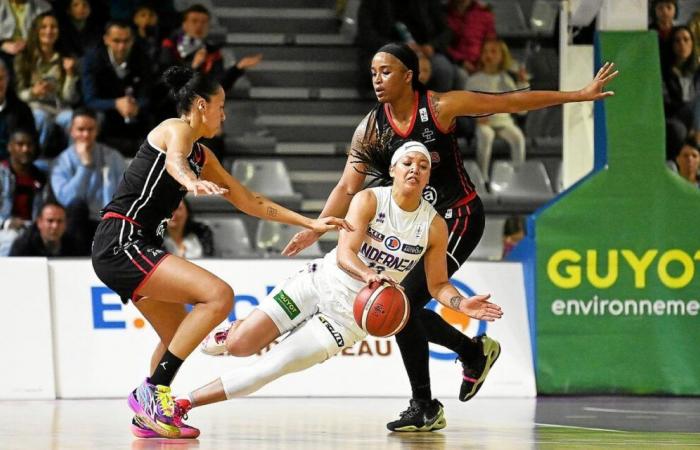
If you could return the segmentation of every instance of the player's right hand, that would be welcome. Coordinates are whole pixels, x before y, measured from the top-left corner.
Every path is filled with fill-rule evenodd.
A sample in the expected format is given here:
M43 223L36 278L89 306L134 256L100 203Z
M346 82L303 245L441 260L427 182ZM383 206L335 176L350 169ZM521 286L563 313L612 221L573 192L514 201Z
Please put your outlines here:
M374 283L378 283L387 282L393 286L400 287L396 281L387 274L381 273L372 272L365 275L364 280L367 285Z
M323 233L319 233L306 229L295 234L283 250L281 255L288 256L294 256L317 241L321 237Z
M189 183L186 187L188 191L193 192L194 196L201 195L224 195L228 193L228 189L221 187L214 183L210 181L206 180L196 180L196 181Z

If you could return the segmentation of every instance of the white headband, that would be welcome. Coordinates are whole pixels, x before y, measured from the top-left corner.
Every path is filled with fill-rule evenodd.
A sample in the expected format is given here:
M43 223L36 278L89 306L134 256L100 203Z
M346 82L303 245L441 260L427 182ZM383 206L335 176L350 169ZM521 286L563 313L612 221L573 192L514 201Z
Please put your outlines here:
M396 150L392 156L391 161L391 166L393 166L397 163L399 159L405 155L410 152L417 152L423 154L427 159L429 164L432 165L431 161L431 157L429 152L425 146L421 143L416 141L408 141L402 145Z

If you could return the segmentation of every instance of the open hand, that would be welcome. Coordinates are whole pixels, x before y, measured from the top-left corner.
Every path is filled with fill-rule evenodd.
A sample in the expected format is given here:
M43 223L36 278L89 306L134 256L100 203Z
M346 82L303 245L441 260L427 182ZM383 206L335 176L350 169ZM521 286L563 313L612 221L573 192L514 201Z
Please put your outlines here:
M243 56L236 64L237 69L245 69L256 66L261 61L263 57L262 53L256 53L258 54Z
M312 230L306 229L295 234L283 250L282 253L283 256L294 256L317 241L321 237L323 233L318 233Z
M502 317L503 313L499 305L497 305L488 301L490 294L485 295L477 295L467 298L463 297L459 305L459 311L475 319L489 321L493 321Z
M619 74L619 71L614 70L614 63L606 62L600 69L592 81L584 88L579 93L583 96L582 101L593 101L602 99L614 95L614 91L603 91L604 87Z
M206 180L197 180L193 182L186 186L188 191L192 192L196 196L201 194L204 195L224 195L228 193L228 189L221 187L214 183L210 181Z

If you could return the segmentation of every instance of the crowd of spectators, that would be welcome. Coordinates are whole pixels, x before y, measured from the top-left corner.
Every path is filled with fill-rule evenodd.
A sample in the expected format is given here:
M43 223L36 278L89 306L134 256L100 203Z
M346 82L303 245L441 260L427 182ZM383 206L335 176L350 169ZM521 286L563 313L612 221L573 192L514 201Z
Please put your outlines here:
M173 0L153 2L134 0L0 0L0 255L86 256L103 206L109 201L121 179L129 158L133 157L148 130L163 119L175 115L175 106L168 99L166 88L159 83L161 72L171 65L186 65L217 78L227 92L244 72L261 61L262 54L247 55L234 62L226 62L221 51L222 44L209 34L210 12L203 5L193 4L181 12L176 12ZM192 250L191 229L201 230L189 219L184 236L173 231L177 246L189 248L188 255L208 256L212 253L210 231L208 241L200 242L198 253ZM217 153L223 152L223 139L219 137L206 143Z

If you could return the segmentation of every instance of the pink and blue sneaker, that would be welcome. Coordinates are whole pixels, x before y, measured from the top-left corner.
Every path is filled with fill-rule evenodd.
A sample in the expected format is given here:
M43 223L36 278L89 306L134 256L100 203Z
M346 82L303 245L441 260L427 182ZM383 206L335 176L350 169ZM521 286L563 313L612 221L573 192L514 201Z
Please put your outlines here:
M129 405L136 415L140 423L148 427L152 431L162 437L173 438L179 438L181 432L175 423L175 407L171 392L170 387L161 385L152 385L147 378L138 388L129 395L128 400Z
M191 408L190 402L186 399L175 399L175 411L173 423L179 428L180 432L179 438L188 439L196 439L200 434L200 430L184 423L184 420L187 420L187 413ZM137 437L142 438L158 438L162 437L161 435L151 429L140 420L139 416L133 416L131 427L132 434Z

